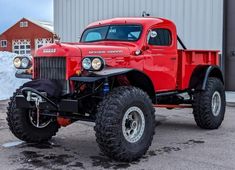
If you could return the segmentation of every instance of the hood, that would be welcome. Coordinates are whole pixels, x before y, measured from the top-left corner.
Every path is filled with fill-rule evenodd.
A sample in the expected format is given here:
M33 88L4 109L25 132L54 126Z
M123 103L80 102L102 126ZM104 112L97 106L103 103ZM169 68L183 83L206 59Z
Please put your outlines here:
M60 56L71 57L81 57L81 50L76 46L72 44L60 43L54 43L52 44L46 45L40 48L36 51L35 56L56 57Z
M123 56L123 57L131 55L130 54L130 49L127 47L122 46L106 45L88 45L80 44L76 46L81 50L81 52L83 57L90 56L100 56L105 58L108 57L116 57Z
M105 60L106 66L115 67L123 67L123 65L128 66L130 61L129 58L130 58L133 51L137 49L138 48L134 45L126 43L112 43L112 45L104 44L93 44L71 43L53 43L55 44L50 44L38 49L35 54L36 57L51 57L49 58L58 57L66 57L67 65L66 64L67 70L67 78L72 75L76 73L79 70L81 70L81 62L84 57L93 56L97 56L101 57Z
M38 49L35 54L35 56L49 56L51 57L56 56L77 57L95 56L108 57L117 57L121 56L123 57L130 56L132 51L137 48L135 46L119 44L117 45L94 44L90 44L70 43L53 43L55 44L50 44Z

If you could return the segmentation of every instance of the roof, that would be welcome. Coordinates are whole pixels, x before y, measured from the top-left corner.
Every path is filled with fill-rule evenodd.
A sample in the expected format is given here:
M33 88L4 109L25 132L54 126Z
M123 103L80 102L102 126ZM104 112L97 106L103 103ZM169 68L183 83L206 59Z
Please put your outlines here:
M48 21L34 20L24 18L27 20L28 20L33 23L53 33L54 33L54 27L52 23L53 22Z
M148 26L157 24L162 23L174 24L173 22L167 19L154 17L123 17L119 18L115 18L103 20L92 23L87 26L90 27L94 27L103 25L116 24L139 24L146 25Z
M16 22L17 23L7 29L1 33L0 34L1 35L8 31L10 29L14 26L19 22L23 20L26 20L33 23L34 24L35 24L44 29L45 29L50 32L54 34L54 27L52 23L53 22L48 21L32 20L27 18L24 18L20 19L20 20Z

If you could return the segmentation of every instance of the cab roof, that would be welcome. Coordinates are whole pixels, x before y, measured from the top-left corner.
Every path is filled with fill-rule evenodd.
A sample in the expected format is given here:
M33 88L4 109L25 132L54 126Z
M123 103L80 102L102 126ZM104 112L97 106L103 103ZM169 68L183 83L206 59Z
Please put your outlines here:
M89 24L87 28L94 27L102 26L106 25L117 24L140 24L144 26L150 26L158 24L165 24L176 25L173 22L167 19L154 17L124 17L122 18L115 18L104 20L99 21Z

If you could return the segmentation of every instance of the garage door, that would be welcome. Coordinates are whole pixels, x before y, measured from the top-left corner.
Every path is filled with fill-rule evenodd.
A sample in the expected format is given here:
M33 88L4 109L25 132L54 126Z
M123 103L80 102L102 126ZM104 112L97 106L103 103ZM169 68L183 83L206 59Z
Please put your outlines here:
M36 50L41 47L48 44L52 43L52 38L38 38L40 39L35 39L35 48Z
M30 40L23 39L21 40L13 40L12 46L13 50L12 51L17 54L26 55L30 55L31 51L31 47Z

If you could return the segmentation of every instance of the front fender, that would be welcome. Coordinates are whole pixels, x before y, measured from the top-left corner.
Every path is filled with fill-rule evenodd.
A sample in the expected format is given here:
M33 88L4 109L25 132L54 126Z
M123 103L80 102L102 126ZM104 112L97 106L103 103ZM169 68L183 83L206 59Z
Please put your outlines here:
M150 97L153 103L157 102L156 101L155 91L154 88L153 84L151 80L144 72L137 70L129 68L106 68L101 71L95 72L94 72L88 76L82 77L75 76L70 78L70 80L74 81L85 82L90 83L95 82L99 80L103 80L107 78L114 77L120 75L126 75L126 76L130 83L130 85L137 87L141 89L147 93Z
M127 73L133 70L134 69L124 68L106 68L101 71L95 72L94 72L88 76L84 77L80 77L74 76L70 78L70 80L75 81L85 82L89 82L89 83L97 81L103 79L119 75L122 75Z

